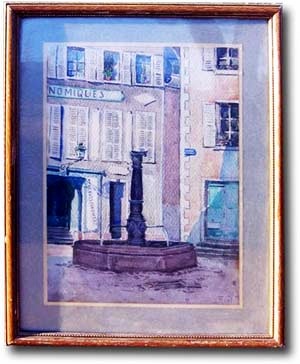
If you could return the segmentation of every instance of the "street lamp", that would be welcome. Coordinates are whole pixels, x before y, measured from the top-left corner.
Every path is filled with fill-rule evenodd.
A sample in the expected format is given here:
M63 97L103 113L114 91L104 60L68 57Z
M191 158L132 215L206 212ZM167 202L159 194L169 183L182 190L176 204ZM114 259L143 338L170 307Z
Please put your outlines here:
M65 164L61 164L60 166L60 170L63 175L68 175L70 166L74 165L76 163L81 161L85 158L85 154L87 149L84 143L79 143L75 148L77 159L76 159L71 162Z

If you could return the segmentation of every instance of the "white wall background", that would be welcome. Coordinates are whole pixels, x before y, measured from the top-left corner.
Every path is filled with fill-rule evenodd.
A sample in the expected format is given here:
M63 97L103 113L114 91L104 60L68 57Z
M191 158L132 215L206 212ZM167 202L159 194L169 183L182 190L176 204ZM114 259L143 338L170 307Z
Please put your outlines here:
M284 7L283 27L284 87L284 120L285 160L284 164L285 182L286 267L286 334L287 348L283 350L255 350L175 349L171 350L163 349L116 349L54 348L14 348L5 346L4 325L4 298L0 300L0 358L3 359L2 363L13 362L32 363L46 363L61 362L77 364L85 360L97 363L119 363L123 364L148 363L170 363L175 364L185 362L190 364L203 362L216 363L240 363L241 359L245 363L259 362L276 364L284 362L295 363L300 360L300 312L299 288L300 266L298 261L300 257L300 232L297 228L300 220L300 212L297 204L300 203L300 192L298 180L300 179L300 122L296 108L300 93L298 85L300 78L299 72L300 66L299 40L300 32L300 7L299 2L291 0L281 0ZM4 177L3 142L1 142L0 147L0 263L0 297L4 297L4 220L3 185ZM4 94L2 86L0 92L1 107L0 126L0 139L3 141L3 132L4 127L2 107ZM1 43L0 50L1 62L3 59L4 34L0 31ZM4 30L3 7L1 7L1 18ZM1 83L3 86L3 67L1 67ZM164 2L175 3L171 0L164 0ZM124 1L118 0L118 2L132 2L128 0ZM240 1L231 0L232 4ZM273 1L264 0L265 4ZM257 1L247 1L252 3Z

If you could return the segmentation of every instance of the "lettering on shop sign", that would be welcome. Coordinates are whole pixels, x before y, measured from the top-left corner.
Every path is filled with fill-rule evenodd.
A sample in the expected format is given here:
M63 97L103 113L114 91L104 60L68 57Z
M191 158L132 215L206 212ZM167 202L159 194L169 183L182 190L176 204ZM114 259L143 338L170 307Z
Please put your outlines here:
M62 98L73 99L77 99L90 100L101 101L122 102L125 97L123 91L113 90L107 90L90 88L72 87L57 85L48 85L47 93L48 97Z

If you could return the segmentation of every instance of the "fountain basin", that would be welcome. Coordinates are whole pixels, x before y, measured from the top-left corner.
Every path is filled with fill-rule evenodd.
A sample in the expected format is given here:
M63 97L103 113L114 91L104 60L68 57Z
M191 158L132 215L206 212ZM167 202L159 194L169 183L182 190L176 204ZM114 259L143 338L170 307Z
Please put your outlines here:
M154 242L148 241L145 245L141 246L130 245L124 242L110 240L104 241L102 246L99 240L79 240L74 242L73 249L73 264L76 264L100 270L108 270L118 272L129 271L127 272L146 271L173 272L181 269L195 267L197 264L197 258L194 246L188 243L174 242L170 242L168 247L164 241Z

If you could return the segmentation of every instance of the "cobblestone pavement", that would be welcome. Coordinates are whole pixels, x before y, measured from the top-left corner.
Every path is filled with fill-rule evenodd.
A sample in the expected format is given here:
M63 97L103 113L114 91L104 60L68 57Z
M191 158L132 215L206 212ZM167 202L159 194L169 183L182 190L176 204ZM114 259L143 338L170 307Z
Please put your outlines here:
M239 282L238 261L217 257L198 257L198 265L194 268L185 269L171 273L149 272L139 272L131 273L125 272L119 273L107 271L101 271L72 264L72 247L68 246L48 245L48 301L73 302L130 303L137 303L206 304L239 304Z

